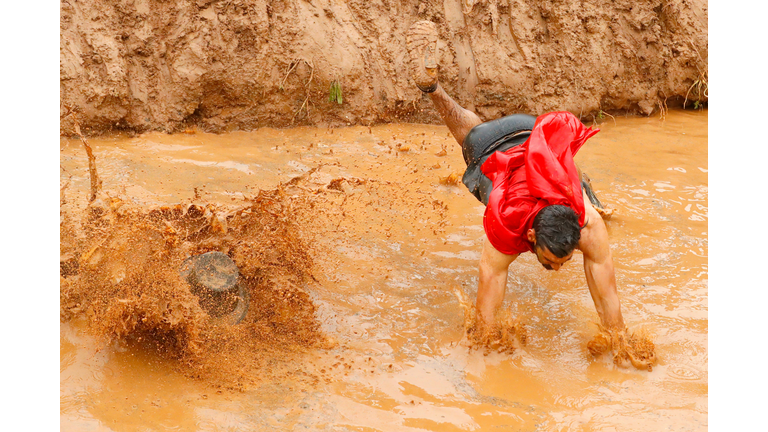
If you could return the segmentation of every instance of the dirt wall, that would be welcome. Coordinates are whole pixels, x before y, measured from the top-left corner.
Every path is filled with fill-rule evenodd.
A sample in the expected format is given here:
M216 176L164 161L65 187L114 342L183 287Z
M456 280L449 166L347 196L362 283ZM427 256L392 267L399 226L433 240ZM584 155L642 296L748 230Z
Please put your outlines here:
M87 134L101 133L116 129L134 131L157 130L174 131L194 125L208 131L220 132L266 126L371 124L381 122L440 122L436 112L407 75L404 31L414 22L425 18L438 24L440 35L440 74L442 84L458 101L487 120L518 111L536 115L553 110L568 110L585 119L600 112L625 111L649 115L667 106L706 101L708 8L705 0L427 0L346 0L204 0L174 1L152 0L61 0L60 61L61 134L73 135L73 111ZM340 84L342 101L328 101L332 82Z

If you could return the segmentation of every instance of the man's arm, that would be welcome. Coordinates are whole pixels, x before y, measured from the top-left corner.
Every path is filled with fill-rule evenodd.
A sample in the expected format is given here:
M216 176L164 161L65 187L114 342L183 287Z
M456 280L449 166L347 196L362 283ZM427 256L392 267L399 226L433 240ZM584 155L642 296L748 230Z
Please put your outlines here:
M479 266L479 282L477 298L477 305L478 315L481 320L486 326L490 326L494 323L495 313L502 303L505 295L506 285L509 265L517 258L518 254L512 255L507 255L500 252L493 247L486 236L484 243Z
M608 329L615 328L623 330L625 326L620 308L620 303L616 287L615 274L606 226L601 217L590 203L588 197L584 193L584 201L586 213L588 220L587 226L581 232L581 237L578 246L583 253L585 274L590 293L603 326Z

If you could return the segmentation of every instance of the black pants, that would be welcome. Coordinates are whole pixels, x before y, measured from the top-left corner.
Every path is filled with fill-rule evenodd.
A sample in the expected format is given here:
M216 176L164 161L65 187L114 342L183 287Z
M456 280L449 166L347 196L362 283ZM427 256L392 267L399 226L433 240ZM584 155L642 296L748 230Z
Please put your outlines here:
M462 182L477 199L485 205L488 204L489 195L492 190L492 181L482 173L480 168L490 155L497 151L505 151L523 143L528 139L536 121L536 117L524 114L514 114L502 118L480 124L471 129L467 135L462 145L463 155L467 168L462 178ZM603 206L588 183L584 179L580 179L582 188L585 190L592 205L602 209Z
M490 155L497 151L505 151L511 148L524 143L528 138L537 118L526 114L514 114L481 124L471 129L465 138L462 147L463 154L467 167L462 179L463 183L475 197L485 205L487 205L489 195L492 189L492 181L482 173L480 168Z

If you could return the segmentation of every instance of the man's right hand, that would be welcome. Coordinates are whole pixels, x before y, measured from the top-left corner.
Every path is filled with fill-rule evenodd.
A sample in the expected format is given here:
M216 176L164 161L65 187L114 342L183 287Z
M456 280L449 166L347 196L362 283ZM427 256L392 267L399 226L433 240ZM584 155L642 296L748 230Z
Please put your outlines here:
M518 254L512 255L503 254L493 247L487 237L485 237L482 253L479 265L479 282L477 298L477 325L481 328L492 328L495 318L496 312L501 305L505 295L508 270L509 265L517 258Z

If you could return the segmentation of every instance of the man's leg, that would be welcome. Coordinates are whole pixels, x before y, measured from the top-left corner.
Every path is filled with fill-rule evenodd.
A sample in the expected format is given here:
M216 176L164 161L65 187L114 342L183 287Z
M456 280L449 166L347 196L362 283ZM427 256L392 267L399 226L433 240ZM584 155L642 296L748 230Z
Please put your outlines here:
M463 108L457 103L443 90L438 81L437 70L437 33L435 24L429 21L420 21L413 24L407 32L407 47L411 62L411 71L412 77L420 89L429 95L434 105L444 122L461 147L465 137L473 127L482 123L481 119L474 113Z
M482 123L482 120L473 112L465 109L452 99L443 89L438 82L436 90L429 94L434 105L444 122L448 127L460 146L462 146L464 139L472 128Z
M605 208L596 195L593 189L591 184L591 180L587 174L581 171L580 167L576 163L577 172L583 188L590 202L595 209L601 216L604 219L609 219L615 210L609 208Z

